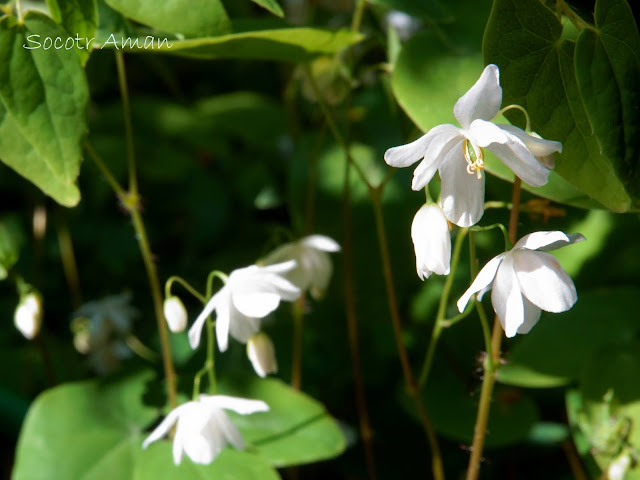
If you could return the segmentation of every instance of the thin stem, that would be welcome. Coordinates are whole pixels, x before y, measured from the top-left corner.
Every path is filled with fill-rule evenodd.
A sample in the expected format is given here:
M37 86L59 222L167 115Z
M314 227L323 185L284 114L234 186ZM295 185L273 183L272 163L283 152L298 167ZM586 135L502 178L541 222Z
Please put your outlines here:
M132 219L138 242L150 285L154 307L158 331L160 336L164 369L170 406L173 410L177 405L176 376L172 360L168 329L163 312L163 301L161 288L155 263L154 263L145 227L140 212L136 209L130 209L129 212Z
M503 333L499 319L496 315L494 320L493 329L490 342L486 343L487 353L485 358L484 373L473 440L466 480L476 480L479 474L490 411L492 394L497 370L500 364L500 352ZM515 243L517 233L521 186L521 181L517 176L513 186L512 201L512 208L509 221L509 235L511 242Z
M304 318L304 310L306 299L304 291L292 307L294 324L293 337L292 364L291 385L295 390L301 390L302 353L303 324Z
M354 12L352 20L351 30L357 33L360 29L364 10L366 6L366 0L357 0L356 6Z
M522 106L515 104L511 104L501 109L494 117L495 120L497 118L508 110L515 109L521 111L525 117L525 131L530 133L531 129L531 124L529 115L527 111Z
M215 361L215 341L214 330L215 322L209 316L206 321L207 325L207 359L205 365L208 371L209 387L209 393L213 395L216 391Z
M122 200L127 195L124 189L116 179L106 165L87 140L84 144L85 149L89 155L96 164L107 181L118 197Z
M157 356L155 352L154 352L141 342L137 336L133 335L129 335L125 340L125 342L130 349L139 356L144 359L150 362L155 363L157 360Z
M562 446L568 461L572 473L575 480L588 480L588 477L583 467L574 445L570 440L566 440L562 442Z
M375 217L387 297L391 316L397 349L407 389L415 404L422 426L425 431L432 453L432 470L435 480L444 480L444 471L441 453L435 432L425 410L419 389L411 368L407 352L402 339L402 328L393 280L391 264L382 208L380 190L375 190L371 196Z
M207 302L207 299L185 280L178 276L172 276L166 281L165 286L165 298L171 297L171 288L174 282L178 283L186 289L189 293L200 301L204 304Z
M474 305L469 303L463 312L458 314L451 318L443 320L442 323L443 328L449 328L464 319L472 313L474 309Z
M119 85L122 101L123 112L125 131L127 157L129 178L129 191L132 196L137 196L138 192L138 188L135 157L135 152L130 104L126 75L126 71L123 51L116 49L115 54Z
M67 224L63 223L58 225L57 231L60 250L60 254L67 283L71 294L72 302L74 309L79 308L82 303L82 297L77 264L74 252L72 239L68 230Z
M435 352L436 347L445 322L446 308L448 304L456 269L458 264L463 243L468 231L468 228L461 228L456 239L450 265L450 272L445 281L431 337L419 379L419 385L420 389L424 389L428 378Z
M483 306L481 302L474 298L474 303L481 323L486 351L487 362L489 362L489 368L493 370L493 360L491 350L491 331L489 325L489 321ZM470 275L472 280L477 276L478 272L475 238L475 231L471 230L469 234L470 271Z
M21 5L21 0L16 0L15 5L16 12L18 20L19 23L23 23L23 17Z

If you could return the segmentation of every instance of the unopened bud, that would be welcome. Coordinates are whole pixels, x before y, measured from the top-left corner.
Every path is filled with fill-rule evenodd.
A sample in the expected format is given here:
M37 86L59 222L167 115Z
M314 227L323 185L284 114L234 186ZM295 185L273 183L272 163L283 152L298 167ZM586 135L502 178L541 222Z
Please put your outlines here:
M33 339L38 333L41 326L43 313L42 310L42 301L40 295L35 291L23 296L15 311L14 318L14 323L17 329L28 339Z
M164 314L170 330L175 333L182 332L186 328L187 322L187 312L181 300L177 296L172 296L165 299L164 304Z
M266 377L266 375L277 372L277 364L273 342L268 335L262 332L259 332L251 337L247 343L247 355L250 360L255 371L260 377Z

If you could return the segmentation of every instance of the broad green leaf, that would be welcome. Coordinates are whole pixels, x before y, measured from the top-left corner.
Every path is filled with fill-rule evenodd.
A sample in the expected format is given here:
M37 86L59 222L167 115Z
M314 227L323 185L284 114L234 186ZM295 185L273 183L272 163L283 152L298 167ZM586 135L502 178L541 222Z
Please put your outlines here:
M596 290L579 293L578 301L572 309L562 314L554 314L544 313L538 325L528 334L520 339L507 356L508 363L498 370L498 380L507 384L538 388L551 387L567 384L578 378L587 360L595 350L604 344L611 342L623 342L632 339L640 329L640 324L627 313L635 310L640 292L638 288L618 288L614 290Z
M0 18L0 64L4 66L0 71L0 157L4 163L32 182L48 195L64 206L74 206L80 201L80 193L75 183L79 171L81 156L80 142L87 130L85 114L88 100L88 90L84 73L77 54L72 50L38 48L36 42L44 45L45 38L67 37L64 31L45 15L30 11L21 25L12 17ZM27 42L27 36L36 35L31 38L32 42ZM25 44L33 49L24 48Z
M337 424L320 403L308 396L291 388L279 380L251 378L243 381L225 382L220 385L220 393L266 401L270 408L268 412L244 416L229 412L229 416L240 430L246 442L251 446L250 451L263 457L276 467L282 467L320 461L340 455L345 448L345 441Z
M227 447L210 465L201 465L193 463L186 455L179 466L174 465L171 445L170 441L160 441L149 446L140 456L136 464L131 480L198 480L211 479L256 480L276 480L281 478L277 472L261 457L247 452L233 450Z
M456 123L453 113L453 107L458 99L476 82L484 66L478 43L478 49L461 50L454 52L441 43L439 39L430 34L420 34L406 42L395 65L392 81L393 91L399 103L415 123L425 132L439 124ZM597 208L602 206L572 185L554 171L552 171L547 185L536 189L523 183L523 188L537 195L562 203L585 208ZM510 169L489 152L485 152L486 170L504 180L513 181L514 176ZM503 76L502 84L504 89L505 80Z
M638 41L631 12L626 5L628 20L620 24L620 16L624 15L623 0L599 0L596 10L600 11L597 37L603 45L609 45L610 54L592 36L597 35L587 27L579 33L576 47L575 31L564 29L554 13L537 0L495 0L486 31L483 46L485 62L500 66L504 105L519 104L528 110L532 121L532 128L545 138L562 141L564 151L556 157L556 172L571 184L611 210L622 212L638 207L638 201L630 196L631 191L626 188L637 174L637 154L637 136L630 138L640 124L640 116L621 103L635 98L640 70L637 54L629 51ZM626 148L618 142L621 134L632 148L621 155ZM602 127L613 118L617 119L615 127ZM521 119L514 113L506 115L517 122ZM620 120L622 116L627 125L623 134ZM610 74L617 79L613 83Z
M18 260L21 246L24 240L24 233L21 225L17 218L10 216L4 216L0 221L0 280L6 279L9 271Z
M128 50L135 52L157 52L199 59L226 59L230 58L264 60L274 60L296 62L305 62L321 55L335 53L362 40L361 34L345 30L331 31L313 28L282 28L284 29L252 31L205 38L181 40L172 40L164 41L157 39L153 47L145 48L132 48L128 45ZM104 44L104 47L121 48L121 41L116 39ZM142 46L145 42L145 38L138 38L138 44Z
M204 37L223 34L230 31L230 23L226 12L220 0L166 0L159 2L152 0L106 0L107 4L127 17L161 31L181 34L191 37Z
M152 376L148 371L124 379L101 382L95 380L61 385L45 392L36 399L29 410L19 438L13 475L14 480L63 480L76 479L90 480L131 479L135 462L142 451L143 429L157 417L157 411L143 405L142 400L146 383Z
M251 0L255 3L275 15L279 17L284 17L284 12L281 7L277 0Z
M98 20L96 0L47 0L48 5L53 19L57 22L61 24L73 40L76 46L76 50L83 64L88 60L90 53L90 42L95 36Z

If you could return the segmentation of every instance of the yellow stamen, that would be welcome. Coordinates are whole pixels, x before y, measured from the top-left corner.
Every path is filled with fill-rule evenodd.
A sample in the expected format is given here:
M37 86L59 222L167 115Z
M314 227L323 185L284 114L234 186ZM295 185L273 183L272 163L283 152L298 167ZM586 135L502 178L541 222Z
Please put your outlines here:
M463 152L468 165L467 166L467 172L471 175L476 174L477 178L480 179L482 178L482 171L484 168L484 156L483 149L476 146L471 142L465 138L463 144ZM471 148L468 148L470 144Z

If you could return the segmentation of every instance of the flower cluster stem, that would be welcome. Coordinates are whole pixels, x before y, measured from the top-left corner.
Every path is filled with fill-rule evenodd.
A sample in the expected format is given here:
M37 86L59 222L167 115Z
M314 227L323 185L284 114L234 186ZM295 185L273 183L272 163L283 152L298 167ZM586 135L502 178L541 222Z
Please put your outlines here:
M436 435L423 403L419 388L412 371L407 352L402 339L402 326L395 291L387 238L381 202L381 194L380 190L375 190L371 196L374 212L379 243L386 291L396 344L407 389L409 394L413 400L422 426L426 434L432 455L432 470L435 480L444 480L444 471L442 457Z
M466 476L466 480L477 480L480 470L490 410L493 391L497 370L500 364L501 348L503 333L499 319L496 315L490 340L486 345L487 353L484 364L484 373L472 445L470 458ZM517 176L513 185L512 206L509 222L509 237L511 242L515 243L517 233L521 187L521 181ZM485 343L488 340L485 331ZM470 262L475 262L475 256Z
M426 352L425 359L418 382L420 389L424 389L427 382L433 359L439 338L442 331L445 327L447 321L445 317L447 304L448 304L452 286L465 237L467 236L468 228L460 228L455 242L450 265L450 272L446 279L441 296L436 318L428 348Z

